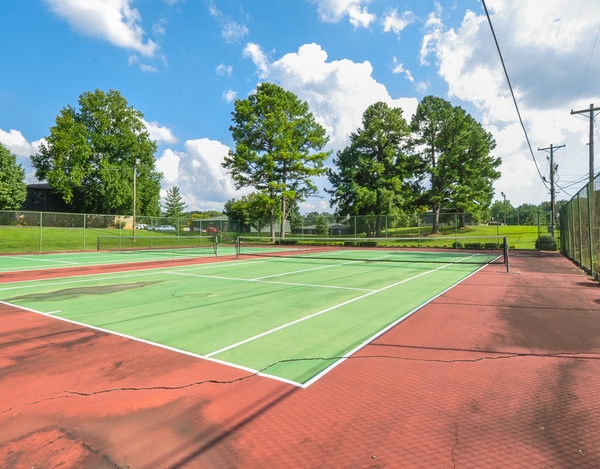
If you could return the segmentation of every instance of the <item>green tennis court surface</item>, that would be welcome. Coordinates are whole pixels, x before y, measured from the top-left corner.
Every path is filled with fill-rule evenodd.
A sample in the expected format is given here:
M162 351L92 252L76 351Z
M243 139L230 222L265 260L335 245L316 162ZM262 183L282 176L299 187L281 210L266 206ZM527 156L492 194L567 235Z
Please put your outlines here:
M354 261L318 258L260 258L181 267L5 284L0 285L0 299L7 303L225 363L299 385L308 385L354 351L426 303L479 269L481 265L468 263L476 259L483 264L494 259L496 255L450 252L442 254L416 253L380 250L367 261L359 259L363 253L359 250ZM377 262L377 257L402 256L409 261L411 255L419 256L418 262ZM431 264L422 258L431 255Z
M0 256L0 272L14 272L18 271L81 267L86 266L156 261L171 258L213 257L215 255L213 249L199 248L176 248L170 249L127 250L110 252L91 252L44 254L12 255ZM234 248L221 248L221 255L231 255L235 253Z

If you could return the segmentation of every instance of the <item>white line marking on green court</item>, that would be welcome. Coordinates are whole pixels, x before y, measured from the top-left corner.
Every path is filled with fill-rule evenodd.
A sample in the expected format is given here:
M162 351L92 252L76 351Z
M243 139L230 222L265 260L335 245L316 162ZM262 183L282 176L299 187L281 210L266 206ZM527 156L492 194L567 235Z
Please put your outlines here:
M450 266L451 264L446 264L435 269L424 272L409 278L369 292L365 294L317 312L282 325L233 344L210 353L205 356L210 357L240 346L258 339L291 326L323 314L346 305L365 298L372 295L386 290L407 282Z
M347 287L331 285L327 285L311 284L288 282L270 281L258 279L251 279L216 276L198 274L174 271L172 272L166 272L174 275L191 276L191 277L206 278L222 280L256 283L277 284L282 285L306 287L323 288L359 291L365 291L370 292L375 290L365 288Z

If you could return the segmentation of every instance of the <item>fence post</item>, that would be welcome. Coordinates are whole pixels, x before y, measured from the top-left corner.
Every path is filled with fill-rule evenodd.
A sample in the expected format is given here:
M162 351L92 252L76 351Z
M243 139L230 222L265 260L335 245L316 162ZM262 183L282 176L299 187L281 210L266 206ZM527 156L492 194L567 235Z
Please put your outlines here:
M38 247L40 254L42 251L42 242L43 224L43 214L44 213L40 212L40 219L39 224L40 228L39 235L39 247Z
M593 202L592 204L593 190L593 179L588 184L588 223L589 245L590 253L589 251L590 259L590 273L593 278L595 274L594 269L594 257L593 252L594 248L593 239L593 229L592 210Z

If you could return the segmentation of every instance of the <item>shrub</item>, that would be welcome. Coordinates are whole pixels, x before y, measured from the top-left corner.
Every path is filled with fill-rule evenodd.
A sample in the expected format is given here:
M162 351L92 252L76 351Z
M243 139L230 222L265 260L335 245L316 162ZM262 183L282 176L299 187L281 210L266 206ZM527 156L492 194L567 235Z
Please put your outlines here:
M463 243L458 241L456 241L452 243L452 247L458 249L463 248Z
M551 235L540 235L536 241L536 250L557 251L557 244L555 238Z

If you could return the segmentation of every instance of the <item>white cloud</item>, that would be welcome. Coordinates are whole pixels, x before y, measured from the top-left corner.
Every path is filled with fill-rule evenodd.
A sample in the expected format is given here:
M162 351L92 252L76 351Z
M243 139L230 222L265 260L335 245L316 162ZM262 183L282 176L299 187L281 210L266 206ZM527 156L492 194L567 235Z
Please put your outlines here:
M237 94L235 91L231 90L227 90L227 91L223 93L223 98L226 102L230 103L236 100Z
M156 159L155 167L157 171L163 173L163 182L170 186L173 185L177 185L179 178L179 163L182 157L186 156L167 148L160 157Z
M232 43L238 41L242 39L249 34L248 28L234 21L230 21L222 25L221 33L223 37L227 42Z
M392 73L397 74L404 74L406 78L410 83L414 83L416 81L415 80L410 71L404 68L404 64L398 62L398 58L394 57L393 56Z
M29 156L36 154L39 150L41 144L45 142L44 138L33 142L28 142L20 131L12 129L8 132L0 129L0 142L11 152L15 155L20 158L29 160Z
M229 147L217 141L205 138L189 140L184 143L184 152L179 152L168 148L156 161L156 167L164 176L162 181L163 193L168 188L175 186L179 188L183 198L190 208L222 210L224 202L232 198L238 198L249 190L236 190L234 183L222 165L224 158L229 153Z
M268 75L268 71L269 65L267 56L259 45L252 43L248 43L243 51L243 56L252 60L258 70L258 74L260 78L266 78Z
M387 14L383 20L384 32L392 32L398 35L410 24L415 21L415 15L411 11L407 11L403 13L401 17L398 14L397 9L395 9Z
M31 142L27 141L20 131L12 129L8 132L0 129L0 142L12 153L17 157L17 162L22 165L26 172L26 176L25 181L28 183L33 183L37 181L34 175L35 171L32 167L30 157L38 152L41 144L46 143L44 138Z
M82 34L101 38L116 46L136 51L146 57L153 57L157 51L158 45L151 40L144 41L144 31L140 25L141 17L138 11L130 6L133 0L44 0L55 14L67 20L70 25Z
M156 67L145 64L140 64L140 69L145 72L154 73L158 72L158 70Z
M586 152L581 150L587 142L587 127L590 121L568 113L572 108L585 109L589 102L600 102L594 78L600 74L600 62L590 59L592 42L598 31L597 19L600 14L600 5L583 0L572 0L566 9L563 1L549 0L542 3L535 0L523 0L516 2L492 0L490 4L492 22L540 172L549 178L546 153L537 151L538 147L566 144L566 148L557 154L558 160L569 157L569 153L582 153L581 158L570 160L568 171L564 164L562 171L570 173L573 181L586 174L589 161ZM459 28L445 30L440 20L442 11L438 10L430 16L429 29L422 42L421 57L424 64L430 56L435 59L439 74L448 83L448 95L454 101L458 100L471 105L480 113L482 122L494 135L498 144L494 154L502 158L502 177L495 186L498 193L502 190L519 202L537 203L548 199L548 190L541 181L525 139L485 14L467 11ZM577 190L572 188L572 192L559 194L559 198L567 199ZM583 76L588 60L590 65L585 82ZM539 198L532 201L532 192ZM570 182L563 178L564 185Z
M328 62L326 52L318 45L313 43L301 46L297 52L287 54L272 63L268 62L259 47L254 45L253 49L254 53L248 56L257 59L255 63L262 78L268 78L277 82L284 88L293 92L301 99L307 101L313 114L326 129L330 138L329 146L335 150L343 148L347 144L350 133L360 127L363 113L368 106L378 101L383 101L394 107L404 108L404 116L408 121L418 105L416 98L392 98L384 86L372 77L373 68L369 62L356 63L347 59Z
M312 0L312 3L318 4L318 9L319 17L322 21L334 23L340 21L343 17L348 16L351 23L354 27L368 27L377 17L373 14L369 13L365 4L370 2L370 0Z
M219 64L216 69L216 71L217 75L222 76L231 76L233 71L233 66L228 66L224 64Z
M177 139L169 128L165 126L161 126L157 121L150 122L143 120L143 122L150 136L150 139L154 141L158 144L164 143L171 144L177 143L179 139Z
M221 35L227 42L232 43L241 40L249 34L249 30L246 26L242 25L235 21L225 17L225 16L217 7L213 0L208 0L208 6L209 14L214 17L215 17L221 29Z

